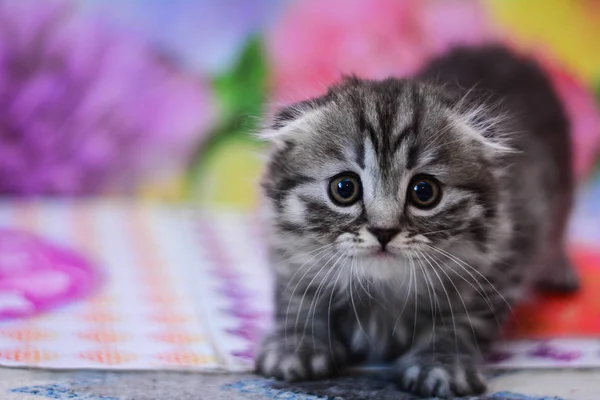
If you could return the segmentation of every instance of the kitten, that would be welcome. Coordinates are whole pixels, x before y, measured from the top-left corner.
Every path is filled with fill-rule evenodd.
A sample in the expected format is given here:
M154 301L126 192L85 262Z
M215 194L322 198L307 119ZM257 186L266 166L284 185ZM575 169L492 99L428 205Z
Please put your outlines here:
M271 260L276 276L276 310L274 331L264 339L255 367L263 375L289 380L315 379L335 375L346 366L360 362L393 362L399 387L419 395L449 397L484 392L485 382L480 371L482 355L499 333L501 325L522 293L535 285L548 289L575 290L579 284L565 256L563 241L573 191L568 123L563 109L546 76L535 63L496 46L473 49L459 48L431 62L413 79L364 80L351 77L330 88L326 95L281 109L264 135L274 143L263 185L269 207Z

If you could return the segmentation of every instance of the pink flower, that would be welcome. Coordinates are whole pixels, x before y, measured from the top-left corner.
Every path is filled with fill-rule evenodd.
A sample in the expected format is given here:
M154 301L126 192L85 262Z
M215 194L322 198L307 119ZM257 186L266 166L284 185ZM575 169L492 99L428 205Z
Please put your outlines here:
M268 43L274 71L273 82L273 100L277 103L287 103L319 95L325 92L327 86L338 80L344 74L355 74L361 77L378 79L390 76L407 76L414 72L430 58L441 54L456 44L471 45L504 37L510 40L510 32L497 32L488 27L493 26L480 2L457 0L446 1L428 0L304 0L291 5L269 34ZM562 99L571 122L574 147L574 170L579 178L589 172L600 143L600 117L591 92L583 84L556 65L543 60Z
M328 85L338 80L342 74L354 74L367 78L384 78L391 75L400 76L412 73L430 57L447 49L454 44L476 44L487 38L482 11L476 2L459 1L383 0L305 0L292 4L270 33L268 41L274 72L274 98L278 101L288 102L302 99L323 93Z
M84 18L75 11L66 0L18 1L0 1L0 194L36 195L41 194L87 195L105 191L130 192L143 175L151 175L166 169L183 168L191 149L212 117L210 95L204 85L182 74L143 43L109 29L99 20Z

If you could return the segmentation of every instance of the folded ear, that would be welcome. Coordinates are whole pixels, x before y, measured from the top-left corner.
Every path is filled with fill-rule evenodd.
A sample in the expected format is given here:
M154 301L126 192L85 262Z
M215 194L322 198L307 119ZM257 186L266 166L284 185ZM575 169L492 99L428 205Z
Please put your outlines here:
M436 89L437 98L450 109L456 118L455 124L472 138L481 143L496 154L514 153L516 151L511 147L514 134L518 129L503 106L502 102L489 93L476 87L467 90L451 85L439 85Z
M271 126L272 129L279 129L284 127L293 121L297 119L307 112L316 110L327 103L326 96L315 98L302 101L282 107L274 116Z
M462 113L458 114L457 122L470 137L481 143L496 155L502 155L518 152L512 146L513 139L518 130L509 117L510 114L500 111L489 111L494 107L486 104L480 104L466 110L462 110Z
M270 124L259 134L260 139L269 141L275 144L283 143L286 137L294 131L293 125L303 119L313 117L327 104L331 101L331 95L329 93L320 97L306 100L285 106L275 113Z

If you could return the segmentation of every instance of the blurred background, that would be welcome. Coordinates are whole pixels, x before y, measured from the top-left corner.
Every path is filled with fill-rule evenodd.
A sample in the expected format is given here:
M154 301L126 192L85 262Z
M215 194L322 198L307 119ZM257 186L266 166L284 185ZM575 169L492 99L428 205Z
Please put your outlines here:
M343 74L354 73L364 77L408 76L429 58L444 52L453 45L501 41L517 50L533 54L547 70L562 97L570 117L575 150L574 172L589 188L599 187L597 174L600 137L600 120L596 100L600 95L600 1L590 0L483 0L479 1L439 0L78 0L0 0L0 195L19 197L56 196L121 196L251 210L259 203L258 183L263 145L252 136L266 116L280 105L319 94Z

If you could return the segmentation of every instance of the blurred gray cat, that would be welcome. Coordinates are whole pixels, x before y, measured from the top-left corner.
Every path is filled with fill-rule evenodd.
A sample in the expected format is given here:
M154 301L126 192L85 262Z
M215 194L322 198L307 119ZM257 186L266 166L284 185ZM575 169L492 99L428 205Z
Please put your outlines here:
M524 291L536 286L546 289L573 291L579 283L566 258L563 241L572 199L573 184L568 123L563 109L546 76L534 62L496 46L471 49L459 48L429 63L415 78L374 81L348 77L322 97L304 101L281 110L264 134L274 144L263 185L269 208L271 261L276 275L276 310L274 330L264 341L255 361L258 373L286 380L316 379L338 374L346 366L360 362L393 361L399 387L423 396L461 396L485 391L485 382L480 372L482 355L499 333L502 322Z

